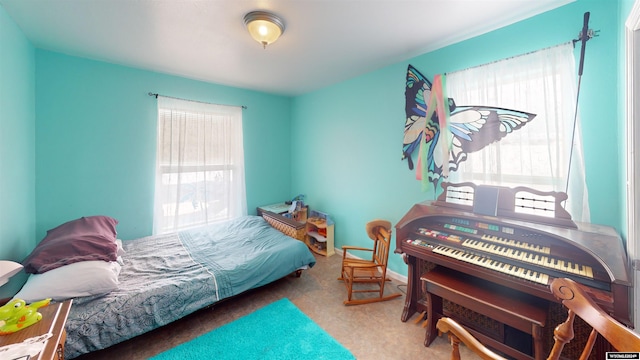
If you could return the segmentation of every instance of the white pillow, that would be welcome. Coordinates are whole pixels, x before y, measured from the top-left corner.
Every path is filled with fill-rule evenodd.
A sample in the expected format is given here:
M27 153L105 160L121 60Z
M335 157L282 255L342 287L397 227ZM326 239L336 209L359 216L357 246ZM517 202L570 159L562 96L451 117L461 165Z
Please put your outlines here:
M122 256L126 253L123 247L123 245L122 240L118 239L116 239L117 249L117 257L116 261L121 265L124 265L124 260Z
M117 254L118 256L122 256L126 253L123 247L123 241L120 239L116 239L117 249Z
M118 278L121 268L120 264L114 261L112 262L99 260L95 261L83 261L66 265L46 272L42 274L31 274L23 287L14 297L22 299L29 303L49 298L56 301L60 301L76 297L106 294L117 288L119 283Z

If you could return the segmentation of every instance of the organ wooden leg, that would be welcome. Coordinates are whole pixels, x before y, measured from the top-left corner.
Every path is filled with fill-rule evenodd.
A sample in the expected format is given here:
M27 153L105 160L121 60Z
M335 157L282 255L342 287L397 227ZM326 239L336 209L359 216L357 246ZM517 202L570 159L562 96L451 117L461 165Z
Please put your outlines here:
M534 344L534 356L535 360L543 360L547 356L543 352L543 332L541 327L534 324L532 327L532 336Z
M406 322L416 311L417 298L418 294L416 292L415 285L420 283L416 276L420 276L416 274L415 265L416 259L405 254L401 254L404 261L408 266L407 287L407 291L405 299L405 303L402 314L401 319L402 322ZM416 279L418 282L416 283Z
M437 336L438 332L436 328L437 318L443 312L442 305L442 298L427 292L426 296L428 304L427 305L427 323L425 339L424 345L428 347L431 343Z

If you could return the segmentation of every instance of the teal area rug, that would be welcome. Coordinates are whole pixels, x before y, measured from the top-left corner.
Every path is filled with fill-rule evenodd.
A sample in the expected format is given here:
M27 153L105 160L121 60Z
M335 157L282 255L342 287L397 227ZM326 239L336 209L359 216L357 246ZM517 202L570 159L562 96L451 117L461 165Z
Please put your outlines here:
M339 360L356 359L351 353L315 323L286 298L270 304L254 312L162 353L152 358L153 360L192 359L247 359L251 360L260 359L316 359Z

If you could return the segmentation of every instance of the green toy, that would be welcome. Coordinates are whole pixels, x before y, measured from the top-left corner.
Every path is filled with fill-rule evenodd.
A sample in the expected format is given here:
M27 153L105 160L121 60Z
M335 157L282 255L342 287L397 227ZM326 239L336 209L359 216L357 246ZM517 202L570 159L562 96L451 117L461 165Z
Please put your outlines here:
M51 299L50 298L28 304L22 299L13 299L6 304L0 307L0 335L6 335L11 334L36 323L42 319L42 314L36 311L41 307L49 305Z

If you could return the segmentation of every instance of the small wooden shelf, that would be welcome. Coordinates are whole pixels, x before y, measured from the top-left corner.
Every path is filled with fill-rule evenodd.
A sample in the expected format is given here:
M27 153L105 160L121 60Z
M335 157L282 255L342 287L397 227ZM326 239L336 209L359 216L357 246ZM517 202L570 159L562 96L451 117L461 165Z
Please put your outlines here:
M320 235L317 231L311 231L307 233L307 235L312 237L315 238L316 241L321 242L326 242L327 240L326 236L324 236Z
M313 252L325 256L330 256L335 254L334 247L334 223L327 214L318 211L312 210L309 215L310 215L306 222L306 231L305 242Z

